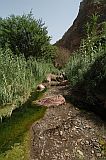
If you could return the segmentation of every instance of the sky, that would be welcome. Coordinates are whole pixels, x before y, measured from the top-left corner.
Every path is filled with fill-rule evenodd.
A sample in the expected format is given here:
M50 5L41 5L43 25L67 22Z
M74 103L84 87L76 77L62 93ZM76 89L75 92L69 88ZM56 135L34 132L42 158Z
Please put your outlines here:
M4 18L10 16L11 14L18 15L27 14L32 10L33 15L35 18L36 19L42 19L43 22L45 22L45 26L47 26L48 34L49 35L51 36L51 45L60 39L61 39L64 34L73 23L73 22L77 16L81 0L0 0L0 17Z

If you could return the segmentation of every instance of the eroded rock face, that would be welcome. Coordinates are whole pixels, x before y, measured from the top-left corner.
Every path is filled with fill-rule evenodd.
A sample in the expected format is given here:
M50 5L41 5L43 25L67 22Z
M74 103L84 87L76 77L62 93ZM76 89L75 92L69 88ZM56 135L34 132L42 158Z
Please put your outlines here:
M59 40L56 44L57 46L62 47L68 49L71 53L79 48L81 40L82 39L86 36L85 33L85 24L90 21L90 18L92 14L98 13L100 16L98 22L99 25L102 22L106 21L106 0L83 0L80 4L79 11L78 15L73 24L63 36L62 39Z

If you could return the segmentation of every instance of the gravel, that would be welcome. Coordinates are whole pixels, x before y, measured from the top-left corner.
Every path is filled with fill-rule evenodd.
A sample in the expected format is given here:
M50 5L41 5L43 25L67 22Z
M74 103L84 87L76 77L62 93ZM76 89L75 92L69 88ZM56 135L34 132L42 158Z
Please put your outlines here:
M47 108L46 114L45 115L42 119L37 122L34 123L31 128L31 135L30 156L30 160L106 160L106 152L102 149L104 149L104 145L106 145L106 123L102 121L99 117L93 113L88 112L79 110L79 109L72 105L71 103L67 102L66 104L58 106L54 106ZM64 93L68 95L68 90L63 86L52 86L47 92L45 96L51 95L62 94L64 97ZM100 143L101 139L104 143Z

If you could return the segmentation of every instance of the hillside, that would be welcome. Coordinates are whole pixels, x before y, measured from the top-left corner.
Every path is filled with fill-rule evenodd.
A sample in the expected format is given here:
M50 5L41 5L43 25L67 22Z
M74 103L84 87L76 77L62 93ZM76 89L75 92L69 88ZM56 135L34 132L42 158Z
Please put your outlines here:
M81 39L82 39L86 36L85 33L85 27L86 23L90 21L90 19L91 15L96 13L100 15L99 19L98 20L98 24L100 24L102 22L106 21L106 1L102 0L83 0L80 4L78 16L77 17L73 23L73 24L63 36L60 40L56 42L56 44L58 47L62 47L69 50L71 53L76 50L77 50L80 45Z

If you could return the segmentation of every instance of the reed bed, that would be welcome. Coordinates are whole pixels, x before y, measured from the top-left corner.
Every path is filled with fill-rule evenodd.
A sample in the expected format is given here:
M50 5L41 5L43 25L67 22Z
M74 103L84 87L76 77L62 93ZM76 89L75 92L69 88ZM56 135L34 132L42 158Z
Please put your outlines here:
M2 116L11 116L13 110L23 104L29 96L32 90L35 89L38 83L43 80L43 79L46 75L48 73L56 69L54 69L52 64L48 62L48 63L42 60L41 61L37 61L35 58L31 58L31 56L27 61L23 55L18 56L13 54L10 49L6 48L8 49L0 49L0 116L2 121Z

